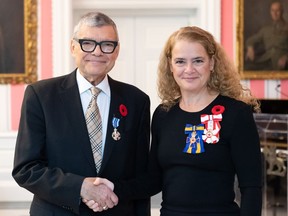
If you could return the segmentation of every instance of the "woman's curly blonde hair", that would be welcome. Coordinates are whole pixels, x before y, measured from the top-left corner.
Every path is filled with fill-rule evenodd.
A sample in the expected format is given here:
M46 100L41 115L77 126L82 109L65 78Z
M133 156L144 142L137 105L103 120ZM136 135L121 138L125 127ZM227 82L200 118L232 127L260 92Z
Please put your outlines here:
M164 109L168 111L171 107L177 103L181 97L180 89L174 78L170 68L170 63L172 55L172 51L177 41L182 40L200 43L205 49L209 57L214 59L214 68L211 72L210 79L208 80L207 87L210 90L219 92L221 95L230 97L244 102L252 106L255 112L260 112L260 107L259 102L256 98L252 96L250 89L242 86L240 76L231 60L229 59L221 45L217 43L212 35L208 32L198 27L193 26L181 27L169 37L162 51L158 67L158 93Z

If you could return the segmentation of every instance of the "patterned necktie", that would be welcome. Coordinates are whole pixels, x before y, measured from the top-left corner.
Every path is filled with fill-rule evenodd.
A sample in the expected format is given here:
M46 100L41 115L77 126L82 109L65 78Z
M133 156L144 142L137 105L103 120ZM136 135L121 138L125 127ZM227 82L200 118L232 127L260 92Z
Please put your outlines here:
M87 127L89 134L90 141L94 158L95 165L98 172L101 166L102 158L102 125L100 113L96 101L97 101L97 97L101 91L102 90L95 87L91 87L92 97L87 109L85 116L86 120Z

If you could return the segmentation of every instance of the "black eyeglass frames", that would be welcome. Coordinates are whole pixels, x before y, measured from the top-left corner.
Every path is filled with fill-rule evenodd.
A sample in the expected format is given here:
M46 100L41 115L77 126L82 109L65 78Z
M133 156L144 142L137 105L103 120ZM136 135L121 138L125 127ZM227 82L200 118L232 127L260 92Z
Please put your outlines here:
M91 53L92 52L96 49L97 45L99 45L102 52L106 54L110 54L113 53L118 44L118 42L116 41L104 41L98 42L94 40L88 39L82 39L72 38L79 43L81 48L83 52Z

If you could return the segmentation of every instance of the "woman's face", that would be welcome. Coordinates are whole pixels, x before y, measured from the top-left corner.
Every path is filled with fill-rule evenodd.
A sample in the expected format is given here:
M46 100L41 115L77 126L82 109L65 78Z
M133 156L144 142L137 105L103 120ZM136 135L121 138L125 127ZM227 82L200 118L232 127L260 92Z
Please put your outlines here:
M195 93L202 91L207 89L207 83L210 77L211 72L214 66L214 60L209 58L208 54L204 48L200 43L196 42L191 42L184 40L178 40L172 50L172 55L170 63L170 69L177 84L179 85L181 92L185 91Z

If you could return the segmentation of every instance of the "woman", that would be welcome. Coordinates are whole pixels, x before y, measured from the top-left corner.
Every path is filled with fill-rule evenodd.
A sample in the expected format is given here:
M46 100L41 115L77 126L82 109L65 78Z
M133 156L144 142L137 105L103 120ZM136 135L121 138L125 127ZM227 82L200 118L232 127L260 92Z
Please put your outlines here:
M154 171L157 172L155 163L162 174L162 187L163 199L161 211L161 215L165 216L196 215L229 215L254 216L261 215L262 186L261 173L261 156L259 139L252 112L252 107L256 111L260 110L256 99L251 96L249 89L245 89L241 84L239 75L222 48L215 40L211 34L197 27L184 27L172 34L165 45L160 61L158 70L159 74L158 85L159 93L162 103L154 113L152 123L152 143L151 156L155 158ZM238 178L241 195L241 203L240 208L234 201L234 181L235 173Z
M173 33L169 38L162 53L158 69L158 89L162 103L154 112L152 122L152 139L150 157L149 177L128 182L131 184L116 183L114 192L119 196L119 200L130 198L139 198L148 194L152 195L162 190L161 216L196 216L200 215L213 216L261 216L262 195L261 154L258 134L254 119L252 110L259 111L259 105L256 99L252 97L250 91L241 85L239 75L222 48L215 40L211 34L197 27L184 27ZM241 193L241 203L239 207L235 201L234 184L235 176L237 176Z

